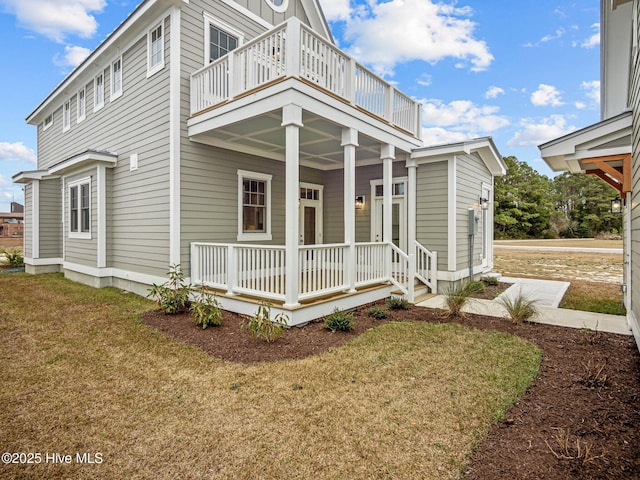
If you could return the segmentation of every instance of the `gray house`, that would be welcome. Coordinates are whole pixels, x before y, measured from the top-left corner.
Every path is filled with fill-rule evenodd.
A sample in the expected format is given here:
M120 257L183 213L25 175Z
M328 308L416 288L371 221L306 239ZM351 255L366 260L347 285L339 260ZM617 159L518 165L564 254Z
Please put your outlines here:
M38 169L13 176L25 189L25 262L29 273L61 271L69 278L98 287L111 285L145 295L151 283L164 283L169 265L179 264L192 283L205 285L217 293L224 309L253 315L258 301L266 298L294 324L323 316L335 308L348 308L389 296L395 289L412 300L419 294L491 269L493 178L506 172L501 158L490 137L440 147L422 141L421 106L336 47L317 0L146 0L28 116L27 122L38 127Z

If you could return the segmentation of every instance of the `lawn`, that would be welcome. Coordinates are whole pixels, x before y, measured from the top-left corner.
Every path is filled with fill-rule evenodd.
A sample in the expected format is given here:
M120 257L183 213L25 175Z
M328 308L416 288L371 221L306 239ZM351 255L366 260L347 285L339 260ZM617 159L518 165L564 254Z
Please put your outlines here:
M216 478L251 479L458 478L475 447L484 439L489 428L520 396L537 375L541 354L538 348L520 338L494 331L480 331L454 324L388 323L371 330L342 347L300 360L244 365L219 360L139 324L138 315L152 306L148 300L110 288L97 290L66 281L58 274L43 275L7 274L0 277L0 365L0 444L3 452L27 452L48 454L101 453L101 465L0 465L0 478Z

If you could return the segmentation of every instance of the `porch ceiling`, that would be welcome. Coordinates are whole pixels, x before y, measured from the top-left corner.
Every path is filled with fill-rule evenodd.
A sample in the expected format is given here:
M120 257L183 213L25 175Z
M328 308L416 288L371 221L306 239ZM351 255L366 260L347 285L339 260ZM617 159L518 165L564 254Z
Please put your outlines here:
M218 147L283 161L285 160L285 129L282 125L282 114L280 108L265 114L222 126L191 137L195 141ZM303 126L300 130L299 145L300 164L306 166L323 170L341 169L344 161L344 151L341 145L342 127L339 125L309 111L303 111ZM356 163L361 165L380 161L380 142L360 133L358 138L359 146L356 150Z

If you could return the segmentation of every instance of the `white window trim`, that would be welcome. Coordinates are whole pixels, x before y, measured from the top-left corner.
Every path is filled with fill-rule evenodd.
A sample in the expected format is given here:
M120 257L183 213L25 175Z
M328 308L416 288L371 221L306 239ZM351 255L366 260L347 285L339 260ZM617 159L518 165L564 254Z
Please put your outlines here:
M91 177L86 177L81 179L70 182L67 185L67 196L68 200L67 207L68 235L69 238L80 239L92 239L92 196ZM83 185L88 183L89 189L89 232L81 232L81 215L82 211L81 194L81 185ZM71 231L71 196L70 192L73 187L78 187L78 232Z
M86 116L86 88L84 87L78 91L76 96L77 112L77 122L78 124L85 120ZM83 111L84 109L82 116L80 113L80 97L81 91L83 94L84 107Z
M62 129L63 133L69 131L71 126L71 99L67 99L63 104L62 109ZM67 106L68 108L68 117L67 114Z
M261 173L242 170L237 170L238 180L238 230L237 241L272 241L271 220L272 215L271 204L271 199L272 191L271 187L272 179L272 175ZM245 178L262 181L266 181L266 193L265 232L243 232L243 181Z
M232 35L238 39L238 48L244 44L244 34L240 31L222 22L214 17L210 14L203 12L204 22L204 66L209 65L210 51L209 52L210 38L210 26L213 26L218 29L223 30L227 33Z
M94 112L98 111L104 107L104 101L105 93L104 86L105 86L104 79L105 81L104 74L104 70L94 77ZM98 104L97 87L98 83L97 80L100 77L102 77L102 101Z
M53 114L51 114L46 117L45 118L43 122L43 131L45 131L49 129L53 124ZM47 123L47 120L50 119L49 123Z
M165 40L165 34L164 19L157 23L151 28L147 32L147 79L163 69L165 65L165 50L164 46ZM161 52L161 59L159 63L152 66L152 33L160 27L162 30L162 35L160 44Z
M115 100L122 96L123 92L124 77L122 55L112 61L110 67L110 102ZM115 73L114 70L114 66L118 61L120 64L120 86L119 90L114 90L115 86L114 77Z
M288 0L283 0L283 1L282 5L278 6L275 5L272 1L273 0L265 0L268 6L276 12L279 13L285 13L288 7Z

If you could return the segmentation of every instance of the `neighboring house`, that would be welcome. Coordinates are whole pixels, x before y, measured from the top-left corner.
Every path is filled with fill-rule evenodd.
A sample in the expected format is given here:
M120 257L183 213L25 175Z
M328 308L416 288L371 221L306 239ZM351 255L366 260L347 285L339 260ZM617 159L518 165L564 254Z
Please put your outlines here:
M10 212L0 212L0 237L22 237L24 230L24 221L23 206L16 202L11 202L10 208Z
M583 172L597 176L618 190L620 198L626 203L623 209L624 221L624 300L629 324L640 348L640 221L640 65L638 57L640 6L639 0L601 0L601 121L539 146L543 158L554 171L567 170L574 172Z
M28 273L63 271L66 277L98 287L111 285L146 295L151 283L164 283L169 265L180 264L190 281L216 290L224 309L253 315L258 299L267 299L295 325L325 315L335 308L348 308L386 297L396 289L412 300L421 292L491 270L493 177L506 173L504 163L490 137L425 149L421 136L421 105L337 49L317 0L146 0L28 116L27 122L38 127L38 170L16 174L13 181L24 184L26 209L25 262Z

